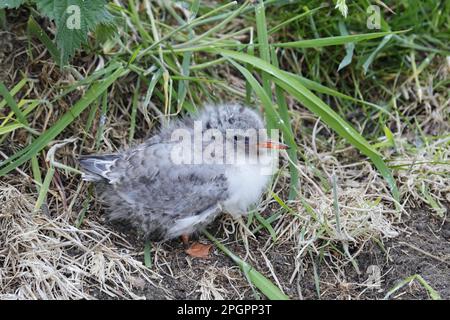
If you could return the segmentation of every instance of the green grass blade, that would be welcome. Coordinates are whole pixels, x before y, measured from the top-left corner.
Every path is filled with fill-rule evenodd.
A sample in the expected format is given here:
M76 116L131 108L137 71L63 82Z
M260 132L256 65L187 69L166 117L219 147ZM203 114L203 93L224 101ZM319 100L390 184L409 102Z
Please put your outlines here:
M34 181L36 182L37 186L38 193L42 185L42 177L41 168L40 168L38 159L37 155L33 155L31 159L31 165Z
M313 10L306 9L309 10L305 12L288 19L289 20L284 21L276 26L272 28L268 31L268 34L272 34L274 33L283 27L295 21L298 21L313 14L319 10L325 7L326 6L320 6L320 7L312 9Z
M392 35L386 35L377 47L367 58L363 64L364 75L365 74L366 74L370 66L375 59L379 52L385 47L392 37Z
M47 173L41 188L40 188L38 197L37 201L35 205L34 212L35 212L40 209L46 198L49 188L51 182L54 174L55 173L55 169L51 164Z
M136 59L138 55L141 51L142 50L142 46L140 44L133 52L127 64L127 68L128 67L133 64L133 63Z
M14 97L23 87L28 81L29 80L28 78L24 78L18 82L9 92L12 97ZM1 102L0 100L0 110L7 104L6 100L2 100Z
M256 6L255 11L257 31L259 54L262 60L267 61L265 62L270 62L270 50L268 41L267 24L265 14L264 2L260 1L258 5ZM264 72L262 72L262 77L263 87L267 94L270 98L272 97L271 90L270 80L270 76Z
M75 84L66 86L62 91L62 93L55 96L51 101L53 103L58 101L61 97L65 96L70 93L83 86L85 86L89 85L100 78L101 76L109 74L115 70L117 69L117 64L111 64L103 68L94 72L88 76L76 82Z
M269 232L272 239L275 242L277 238L276 232L268 221L258 213L256 211L255 216L255 218L260 222L263 227L267 229L268 233Z
M147 240L145 243L144 250L144 264L147 268L151 269L152 267L151 247L151 242Z
M0 135L4 135L5 134L13 131L17 129L25 127L24 126L24 125L20 123L15 123L11 124L0 127Z
M355 46L356 45L352 42L345 44L346 54L340 63L338 68L337 70L338 72L347 66L351 64L353 57ZM341 35L345 36L348 35L348 31L343 21L339 21L339 27L341 34Z
M5 30L7 25L6 13L5 9L0 9L0 29L1 29Z
M231 2L224 5L214 9L200 17L197 18L188 23L184 24L173 30L153 43L139 54L138 58L149 53L149 52L162 43L171 38L176 34L182 31L187 28L193 28L197 26L206 22L207 17L216 13L224 10L229 7L237 4L236 0ZM222 15L217 16L219 19ZM229 15L229 13L226 14Z
M383 299L386 300L390 298L392 294L393 294L406 285L410 283L415 280L417 280L427 291L429 293L432 300L440 300L442 299L439 293L436 291L427 283L423 277L418 274L417 274L410 276L401 281L390 290L388 292Z
M289 207L278 195L273 192L271 192L272 197L276 200L276 201L282 208L291 213L294 213L294 210Z
M425 184L422 184L421 188L419 189L425 199L425 201L436 213L440 218L444 218L447 211L447 209L439 204L438 202L432 195Z
M75 226L76 228L80 228L83 223L86 216L86 214L89 208L89 205L91 201L91 197L89 194L88 197L84 200L82 209L79 214L76 221Z
M248 2L245 2L241 7L236 10L225 19L218 24L211 28L210 28L205 32L179 45L175 45L174 48L185 48L189 46L194 44L198 44L201 40L219 30L222 28L236 17L241 14L244 9L248 6Z
M297 197L299 186L299 173L297 167L298 160L297 155L297 146L294 142L287 151L288 155L290 159L289 165L290 175L290 182L289 199L294 199ZM290 124L290 118L289 111L284 93L284 92L279 86L275 86L275 91L280 115L285 124ZM277 55L274 49L271 55L272 57L273 65L278 68L279 68ZM292 135L294 134L291 125L289 125L289 129Z
M32 156L36 154L41 150L52 140L57 136L96 99L111 85L113 84L116 79L129 72L121 66L117 66L117 69L111 74L101 81L94 84L76 104L57 121L54 125L35 140L27 147L17 153L0 164L0 176L2 176L29 160Z
M87 119L85 128L84 129L84 133L82 145L84 145L85 140L91 129L94 121L95 116L97 112L98 106L98 102L96 104L92 105L91 106L89 109L89 114ZM95 100L97 101L99 100Z
M153 42L153 40L149 33L145 30L144 26L143 26L137 10L136 9L136 4L134 0L129 0L129 7L131 15L131 20L136 27L140 35L142 41L147 45ZM140 3L137 4L140 5Z
M281 290L268 279L265 277L246 262L241 259L233 253L208 232L204 230L204 234L222 251L232 259L241 269L248 277L248 278L256 288L258 288L268 299L275 300L289 300L288 296L284 294Z
M130 121L129 136L128 142L131 146L131 144L134 138L136 123L136 116L138 107L140 92L140 82L139 77L138 79L132 100L132 108L130 117Z
M62 66L62 63L60 51L47 34L39 25L31 15L27 25L27 31L29 38L33 37L37 38L40 42L44 44L51 56L54 61L60 66Z
M3 83L4 82L0 82L0 93L4 98L6 102L14 113L19 122L26 126L28 126L28 121L27 121L25 116L20 109L11 94Z
M401 31L397 32L378 32L372 33L342 36L329 37L316 39L295 41L293 42L279 43L271 44L276 47L293 48L315 48L329 46L343 45L349 43L354 43L358 42L387 36L388 35L405 32L406 31Z
M246 92L245 103L248 105L250 105L252 100L252 90L251 86L247 80L246 83ZM254 56L254 46L252 42L248 47L247 50L247 54ZM253 67L250 65L246 65L247 70L251 73L253 72ZM222 58L220 59L224 59L226 58Z
M275 124L275 127L281 130L288 145L293 148L296 148L295 141L293 136L292 131L288 126L289 124L284 123L280 116L274 107L272 102L265 91L247 69L232 60L229 61L241 72L252 87L255 92L260 99L263 105L265 114L267 118L269 118L271 123Z
M188 90L189 84L189 80L180 80L178 84L178 89L177 104L179 111L182 107ZM185 52L183 55L183 59L181 67L181 74L185 77L189 77L190 73L191 60L193 53L191 52ZM198 11L199 5L199 1L197 0L192 5L191 15L190 19L194 19ZM192 28L188 28L189 40L191 40L196 36Z
M323 122L324 122L336 132L354 146L362 153L369 157L390 186L392 192L395 200L399 201L399 193L391 172L390 171L380 155L361 134L352 127L333 110L305 87L300 87L298 83L297 86L293 87L289 84L278 79L274 81L283 88L290 94L303 104L312 112L319 116Z
M378 105L359 99L349 96L338 91L325 86L319 83L303 77L296 74L288 73L290 72L283 71L289 76L293 76L304 86L308 89L316 92L325 94L333 96L339 98L347 100L374 108L388 116L392 118L392 114L386 109Z
M102 103L101 110L99 120L99 125L97 129L95 140L95 147L96 151L99 151L103 137L104 130L106 122L108 109L109 105L107 99L108 95L108 91L106 89L101 98L101 105Z
M273 76L275 83L284 89L288 93L300 102L312 112L318 116L329 126L336 132L354 146L362 153L369 157L390 186L392 192L395 200L399 201L399 193L397 187L390 171L383 160L381 156L370 144L367 140L363 137L349 124L343 119L332 109L297 80L295 76L281 70L266 62L261 59L241 53L222 49L216 53L237 60L244 63L248 63L259 69L263 70Z

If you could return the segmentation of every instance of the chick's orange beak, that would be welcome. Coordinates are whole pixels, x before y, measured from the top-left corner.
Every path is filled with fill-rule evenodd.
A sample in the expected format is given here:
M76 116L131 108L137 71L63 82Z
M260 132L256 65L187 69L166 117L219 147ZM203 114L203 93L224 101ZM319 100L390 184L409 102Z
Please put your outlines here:
M290 148L289 147L288 145L273 141L269 140L266 141L258 144L259 149L260 148L275 149L281 150L285 150Z

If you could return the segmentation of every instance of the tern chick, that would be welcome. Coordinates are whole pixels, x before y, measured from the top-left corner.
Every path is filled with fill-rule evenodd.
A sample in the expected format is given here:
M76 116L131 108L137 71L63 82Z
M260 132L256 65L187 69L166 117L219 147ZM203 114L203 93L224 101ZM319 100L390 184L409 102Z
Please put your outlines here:
M82 156L80 160L84 180L96 182L101 201L107 206L106 215L109 220L118 220L126 222L142 230L147 238L154 240L165 240L194 233L211 222L222 212L226 212L236 217L246 214L249 206L258 202L268 183L275 167L277 156L275 149L287 149L285 145L267 139L267 135L261 115L253 109L237 104L223 104L218 106L207 105L198 114L176 120L143 143L127 150L114 154L92 155ZM199 134L201 138L196 145Z

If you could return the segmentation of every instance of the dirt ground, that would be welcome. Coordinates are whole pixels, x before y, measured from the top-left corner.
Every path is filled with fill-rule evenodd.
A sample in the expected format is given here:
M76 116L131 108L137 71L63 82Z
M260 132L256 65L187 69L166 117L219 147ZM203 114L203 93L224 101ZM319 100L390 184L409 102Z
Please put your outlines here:
M359 274L351 264L340 270L338 275L331 273L329 268L322 268L321 263L326 263L315 260L320 284L320 299L383 299L389 290L407 277L418 274L445 299L450 299L450 224L448 220L443 220L422 209L411 209L409 216L405 216L400 226L402 231L399 236L383 244L383 248L375 242L366 243L355 259L359 269ZM164 275L158 284L159 288L147 285L136 291L137 294L148 299L195 299L206 298L247 299L263 298L250 288L246 278L234 263L218 249L214 249L209 259L196 259L187 255L181 242L175 240L157 245L156 254L165 261L160 268L159 273ZM290 278L294 270L293 244L285 243L267 252L267 257L271 262L284 292L293 299L319 299L315 283L314 269L311 264L304 270L302 278L291 283ZM390 299L429 299L430 297L424 287L415 280L401 288L392 295ZM234 252L243 257L246 253L243 243L231 241L225 244ZM262 231L255 240L249 243L251 252L258 252L258 242L264 243L269 237ZM366 285L374 267L380 271L379 283L372 287ZM262 256L257 255L255 260L251 262L253 266L267 275L267 267L263 262ZM143 249L142 241L134 233L123 234L138 248ZM216 222L210 229L220 234L220 221ZM208 240L201 235L198 240L208 244ZM99 294L98 298L109 298L103 294Z
M430 286L438 292L443 299L450 299L450 224L448 220L443 223L441 219L434 218L431 213L421 209L415 209L402 221L403 232L396 238L385 243L385 253L377 244L371 243L357 258L362 274L358 275L350 266L346 268L347 280L349 284L349 290L357 290L357 284L366 280L369 275L365 273L370 266L379 266L381 270L381 285L378 290L368 289L359 296L362 299L377 299L382 298L399 282L410 276L417 274L422 276ZM414 280L409 286L405 286L395 293L391 298L398 299L430 299L427 291ZM338 289L335 293L331 293L325 298L338 298Z

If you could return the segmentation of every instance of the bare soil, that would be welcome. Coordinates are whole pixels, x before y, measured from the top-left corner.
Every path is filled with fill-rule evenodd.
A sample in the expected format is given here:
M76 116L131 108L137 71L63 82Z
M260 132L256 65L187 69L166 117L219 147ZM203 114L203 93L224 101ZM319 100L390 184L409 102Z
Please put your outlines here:
M444 220L423 209L413 209L408 216L404 217L401 225L403 230L399 236L381 245L374 242L367 242L355 259L359 269L359 274L351 263L333 273L325 266L327 258L322 261L314 260L320 284L320 298L317 291L312 263L308 262L302 277L291 282L290 278L294 270L294 244L285 243L267 252L267 257L271 262L280 284L287 295L295 299L383 299L389 291L397 284L408 277L417 274L423 277L425 281L445 299L450 299L450 224L448 219ZM158 273L164 275L159 284L172 294L169 296L159 289L149 285L135 293L150 299L201 299L203 291L217 290L224 299L245 298L249 299L262 298L249 285L242 273L229 258L215 247L209 259L197 259L187 255L181 242L174 240L157 246L157 255L163 255L165 267L158 266ZM391 299L430 299L428 291L415 280L392 294ZM269 236L261 231L256 240L252 240L249 244L252 254L256 259L249 262L257 269L274 281L258 250ZM242 257L246 255L245 248L242 242L232 241L225 244L232 251ZM367 283L374 266L380 270L379 286L369 287ZM127 237L139 248L143 249L143 240L134 234L127 233ZM216 221L210 230L216 230L217 237L221 237L220 222ZM212 279L209 288L204 286L205 279ZM207 243L209 242L203 235L196 240ZM306 261L311 258L306 256Z

